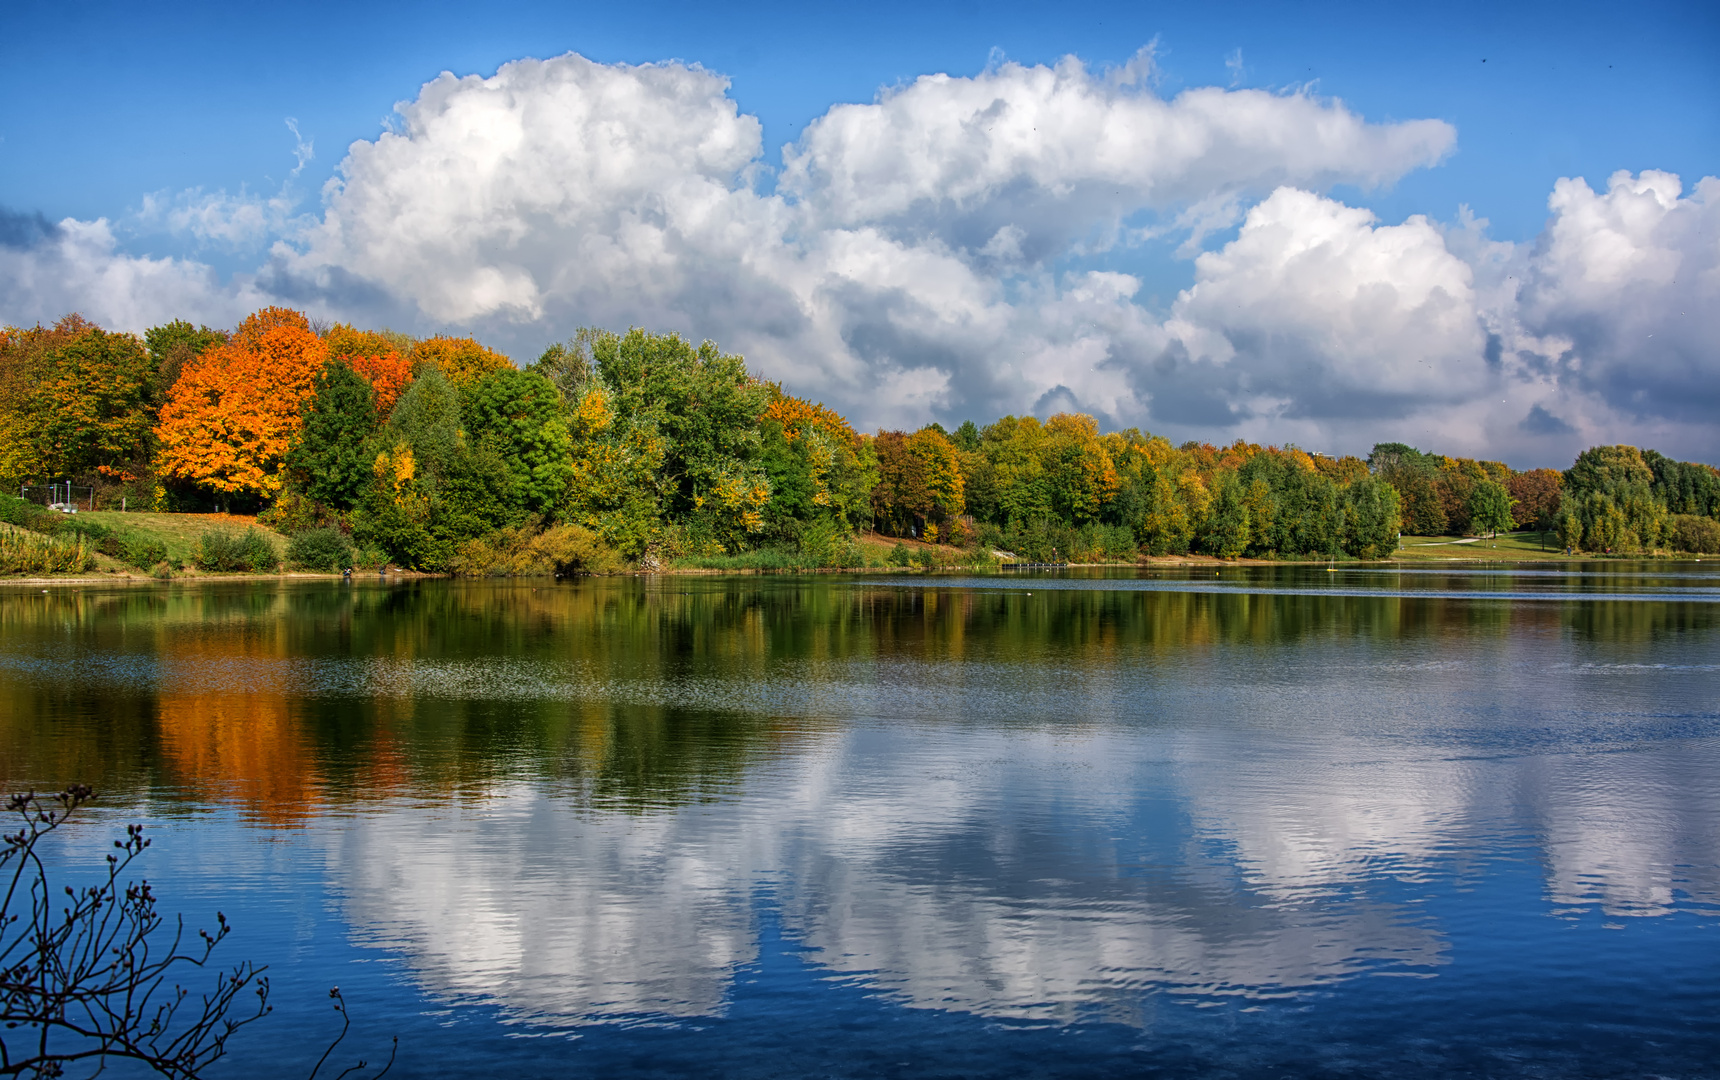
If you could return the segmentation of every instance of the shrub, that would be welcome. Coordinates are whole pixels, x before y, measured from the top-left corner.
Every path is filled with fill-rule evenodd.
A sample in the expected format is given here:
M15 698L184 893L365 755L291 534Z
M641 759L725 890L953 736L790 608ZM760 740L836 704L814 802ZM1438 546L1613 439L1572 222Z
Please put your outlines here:
M243 533L236 533L225 530L212 530L202 535L193 561L200 570L215 572L271 572L279 567L279 558L266 536L255 528L247 528Z
M289 564L300 569L325 572L335 572L354 565L355 553L350 540L337 527L325 526L300 532L290 538L287 545L286 557Z
M606 573L620 568L622 560L595 532L578 525L565 524L553 526L539 534L530 525L503 528L463 543L449 565L455 573L465 576L523 576L586 573Z
M779 546L769 546L736 553L696 554L677 557L671 562L676 568L726 571L787 572L815 569L818 563L795 548Z
M337 511L292 491L283 491L272 506L258 514L258 522L280 533L291 535L321 527L332 526L338 527L342 522L342 515Z
M1720 522L1703 516L1682 514L1671 516L1667 533L1669 545L1679 551L1700 554L1720 554Z
M0 521L44 534L55 534L71 523L72 518L10 494L0 493Z
M864 569L881 563L875 563L866 546L855 541L848 541L837 557L836 565L842 568L857 569Z
M817 521L806 526L799 538L798 549L812 567L830 567L838 564L838 548L839 532L834 524L828 521Z
M117 556L127 563L140 569L148 569L164 562L168 559L168 550L165 543L157 539L135 535L124 537Z
M35 528L34 522L38 518L48 514L43 508L17 496L0 492L0 521L26 528Z
M621 558L594 532L578 525L564 524L552 527L533 540L531 550L557 573L606 573L621 568Z
M61 538L29 534L8 529L0 533L0 573L23 574L88 571L94 567L94 553L82 537Z

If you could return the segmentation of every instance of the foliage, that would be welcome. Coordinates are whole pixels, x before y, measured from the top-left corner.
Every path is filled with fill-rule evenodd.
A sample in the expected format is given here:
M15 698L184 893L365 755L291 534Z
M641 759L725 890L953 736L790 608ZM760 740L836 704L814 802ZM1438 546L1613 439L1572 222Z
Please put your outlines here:
M1712 518L1688 514L1675 514L1668 520L1666 530L1667 542L1674 550L1698 554L1720 554L1720 522Z
M123 561L140 569L148 569L168 559L168 551L164 542L156 538L121 529L115 529L78 517L53 519L59 515L52 515L45 521L37 521L38 528L51 524L55 533L63 537L74 536L83 539L92 550Z
M673 560L672 565L679 569L695 569L728 572L790 573L830 569L861 570L896 565L909 566L906 545L901 545L902 557L900 562L892 562L890 555L864 544L847 541L822 550L810 550L804 546L770 545L739 553L727 554L685 555Z
M1641 455L1653 474L1651 490L1672 514L1697 516L1720 519L1720 471L1710 465L1674 461L1650 449Z
M248 528L242 532L226 530L212 530L202 535L193 558L195 565L201 570L213 572L272 572L278 569L280 561L274 547L262 532L254 528Z
M633 328L627 335L601 334L592 344L594 364L618 431L645 430L659 438L662 462L654 471L662 515L693 548L740 549L765 531L763 509L772 496L769 482L759 462L761 445L758 421L772 399L771 387L749 376L742 357L723 353L709 340L695 347L675 334L659 335Z
M592 346L607 332L591 327L578 328L568 342L550 345L527 369L545 377L553 384L568 402L578 402L589 388L596 371Z
M533 576L610 573L621 568L622 558L592 530L570 524L555 525L540 531L530 524L500 529L464 543L450 565L452 572L469 576Z
M638 558L661 531L662 503L668 480L661 474L667 454L654 422L647 418L618 419L610 404L611 395L599 385L590 386L571 411L571 475L562 512L567 519L599 534L604 542L629 557Z
M1512 509L1515 501L1505 486L1493 480L1484 480L1474 485L1469 498L1469 508L1472 527L1491 535L1510 530L1514 523Z
M382 332L359 331L348 324L339 324L329 330L322 338L330 360L341 361L369 384L373 392L374 411L380 416L386 416L412 380L413 362L399 351L397 336Z
M0 521L10 524L39 531L51 531L42 528L39 523L45 518L50 518L54 514L44 507L27 501L10 493L0 492Z
M1673 517L1720 521L1720 470L1626 447L1591 447L1563 474L1423 451L1403 443L1377 443L1365 460L1248 443L1172 443L1136 429L1102 432L1091 415L1028 416L862 435L837 412L749 374L742 358L672 334L582 328L522 371L472 338L412 338L340 324L316 334L302 312L266 307L229 334L179 321L152 328L140 343L70 315L51 328L0 331L0 474L27 479L52 471L155 508L207 505L209 496L267 506L259 517L291 534L322 527L348 531L367 557L425 570L512 573L550 564L526 549L562 525L647 568L671 559L733 560L752 550L771 566L826 567L854 555L853 536L868 527L949 549L981 542L1037 560L1130 561L1142 554L1266 558L1383 556L1402 532L1441 534L1537 525L1586 550L1635 550L1675 543ZM156 555L115 534L85 541L132 562ZM0 513L45 533L68 525L0 500ZM958 557L917 550L902 557L924 566ZM1701 544L1699 526L1681 522L1679 535Z
M1636 486L1647 488L1655 482L1654 473L1637 448L1623 445L1593 447L1583 451L1563 477L1565 489L1575 494L1581 494L1593 491L1610 491Z
M312 398L327 354L322 341L310 329L302 314L269 307L245 319L229 344L213 348L186 366L163 408L156 434L162 444L157 466L163 474L190 481L218 493L272 497L282 489L282 461L302 422L304 405Z
M1552 528L1560 506L1562 483L1562 475L1557 469L1541 468L1517 473L1506 480L1506 487L1515 502L1512 509L1514 523L1518 528L1534 527L1541 530Z
M274 503L257 515L257 521L284 535L290 535L324 526L342 527L349 515L309 497L289 486L276 499Z
M571 441L563 413L561 397L554 384L542 375L510 368L489 373L470 388L466 410L469 436L503 457L512 475L511 495L517 506L528 512L541 512L559 502L574 471L570 461Z
M132 1060L163 1076L193 1080L224 1054L231 1035L268 1013L269 984L261 969L246 962L217 973L211 991L195 996L171 980L180 969L206 969L214 949L232 932L223 914L216 913L216 932L199 930L197 943L183 950L184 923L175 927L166 948L150 937L166 927L148 881L126 882L125 874L150 845L140 825L128 826L123 840L116 840L99 883L78 889L64 887L64 901L56 899L42 851L43 843L94 795L88 787L74 786L49 799L30 794L13 796L7 809L19 817L19 830L5 835L0 870L10 869L0 923L0 1070L12 1075L59 1076L72 1064L89 1064L99 1071L111 1060ZM255 993L256 1007L240 1012L241 994Z
M1092 523L1074 528L1051 518L1032 522L1014 522L1005 527L982 523L977 530L981 550L988 553L993 550L1008 552L1018 561L1044 563L1063 562L1086 563L1133 562L1139 557L1140 549L1133 531L1126 526Z
M957 450L940 430L929 426L911 435L898 431L881 431L872 442L877 459L879 479L871 498L873 517L885 533L921 536L929 542L938 542L951 519L965 509L964 482Z
M454 387L463 388L472 385L488 375L512 367L509 357L484 347L472 337L460 338L437 336L418 341L411 357L420 370L427 365L434 366Z
M95 565L93 549L86 539L80 536L64 538L5 529L0 531L0 574L33 574L90 571Z
M40 481L48 470L41 458L42 430L49 418L42 413L44 403L39 389L54 376L60 350L82 338L94 325L74 313L59 320L52 328L35 327L29 329L6 327L0 331L0 481L8 485Z
M93 327L51 353L50 368L36 388L32 407L39 419L36 456L43 476L79 476L92 471L111 477L126 477L152 454L152 419L148 407L154 371L142 342L131 334L112 334Z
M374 457L368 442L376 427L376 394L371 384L342 359L329 358L317 378L313 395L301 426L284 460L285 467L293 472L295 493L341 510L351 510L371 480Z
M423 369L403 396L377 437L380 448L372 464L372 480L353 516L353 535L362 543L380 548L391 560L413 569L436 570L446 568L462 543L516 520L512 473L499 453L491 447L470 445L461 423L462 405L457 391L436 367Z
M871 441L859 436L845 419L821 403L813 403L787 394L771 383L772 398L760 420L761 460L772 494L766 510L767 523L776 536L792 540L806 529L855 531L872 519L871 495L879 480L876 454Z
M1389 483L1373 477L1364 477L1351 484L1345 491L1343 546L1346 552L1360 559L1376 559L1385 557L1395 550L1401 523L1399 496Z
M290 537L287 544L286 559L289 565L302 570L326 572L336 572L352 566L354 561L354 549L348 537L338 528L325 526L300 532Z
M1563 543L1570 549L1606 552L1655 548L1660 543L1667 518L1667 507L1654 493L1655 474L1638 448L1621 445L1593 447L1582 452L1563 476L1563 491L1557 525Z
M206 325L195 327L185 320L176 320L147 330L143 336L155 371L155 380L151 396L153 409L158 410L165 402L169 391L178 378L185 364L196 359L212 348L229 342L229 335Z

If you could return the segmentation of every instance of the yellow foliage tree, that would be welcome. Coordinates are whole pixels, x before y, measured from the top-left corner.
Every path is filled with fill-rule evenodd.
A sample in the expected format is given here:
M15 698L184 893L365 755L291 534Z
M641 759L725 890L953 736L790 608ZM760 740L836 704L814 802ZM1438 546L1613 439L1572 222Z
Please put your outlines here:
M491 373L512 366L509 358L484 346L471 337L461 338L437 336L419 341L412 354L415 362L436 364L451 384L462 391Z

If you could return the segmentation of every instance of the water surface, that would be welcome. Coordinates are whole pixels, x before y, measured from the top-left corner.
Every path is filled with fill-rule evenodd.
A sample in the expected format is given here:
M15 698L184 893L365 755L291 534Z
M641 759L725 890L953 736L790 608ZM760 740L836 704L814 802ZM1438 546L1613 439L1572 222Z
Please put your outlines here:
M156 836L147 869L165 906L198 925L220 905L240 929L221 949L270 964L278 1012L241 1035L220 1075L304 1076L330 1026L325 989L339 983L355 1010L354 1051L372 1057L398 1033L406 1076L574 1073L611 1076L1713 1076L1720 1048L1720 578L1706 564L1403 570L1304 567L951 577L637 578L577 582L247 583L0 591L0 771L10 788L91 782L104 805L63 847L68 863L95 860L122 821L146 820Z

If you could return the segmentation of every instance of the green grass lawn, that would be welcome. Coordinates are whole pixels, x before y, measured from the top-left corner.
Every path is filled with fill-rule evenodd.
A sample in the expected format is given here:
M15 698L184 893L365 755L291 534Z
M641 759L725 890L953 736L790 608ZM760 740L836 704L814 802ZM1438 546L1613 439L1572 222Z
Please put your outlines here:
M177 558L189 564L202 535L213 530L241 531L254 526L267 537L278 554L285 555L286 539L266 527L257 524L254 518L234 515L153 513L108 511L83 511L76 515L77 519L101 525L117 532L137 533L159 540L167 546L170 558Z
M1560 560L1584 556L1565 556L1555 533L1542 534L1530 531L1504 534L1492 539L1481 539L1463 543L1456 542L1470 538L1454 536L1420 537L1403 536L1401 548L1391 558L1403 560L1443 561L1448 560L1507 560L1511 561Z

